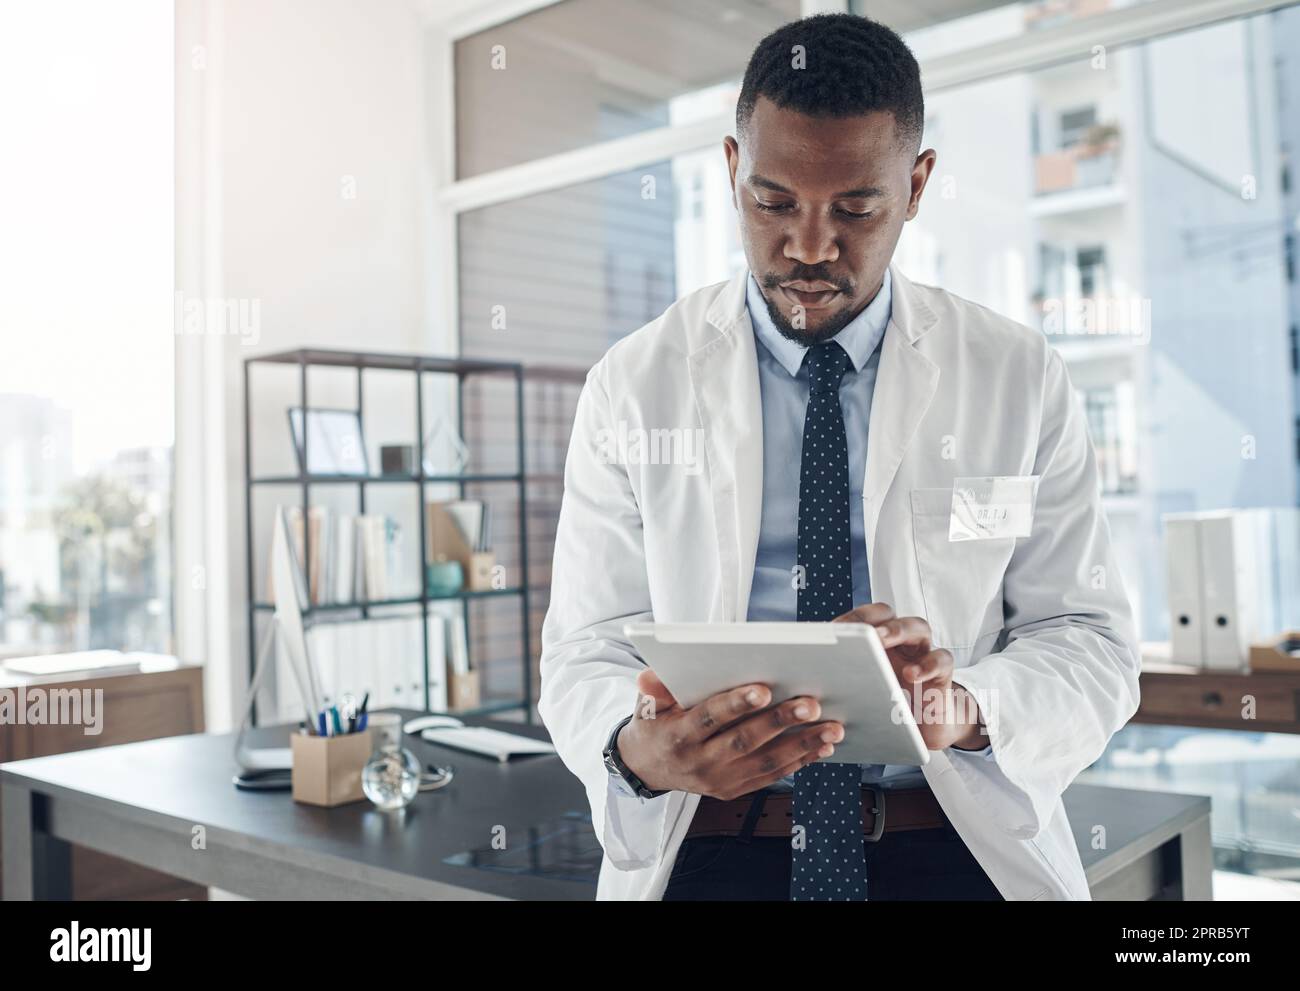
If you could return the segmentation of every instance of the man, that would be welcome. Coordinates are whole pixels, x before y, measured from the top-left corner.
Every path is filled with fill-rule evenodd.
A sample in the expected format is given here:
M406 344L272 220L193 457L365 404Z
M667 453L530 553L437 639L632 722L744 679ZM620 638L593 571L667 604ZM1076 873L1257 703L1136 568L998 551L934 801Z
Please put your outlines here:
M564 762L584 782L605 854L598 892L603 899L1087 899L1089 893L1060 794L1137 709L1138 660L1128 603L1109 545L1092 450L1062 362L1041 335L939 289L912 284L890 262L904 222L914 218L937 155L919 147L924 116L918 66L901 39L883 26L851 15L820 15L784 26L758 44L747 69L737 107L737 131L724 145L749 273L691 294L617 345L591 370L577 409L555 549L551 604L543 632L541 712ZM632 621L836 621L873 623L915 711L931 760L922 768L829 762L844 727L821 719L817 699L773 699L765 685L742 685L691 708L681 707L626 643L622 628ZM610 437L651 438L610 455ZM971 540L950 540L950 529L974 521ZM666 458L664 437L680 442Z

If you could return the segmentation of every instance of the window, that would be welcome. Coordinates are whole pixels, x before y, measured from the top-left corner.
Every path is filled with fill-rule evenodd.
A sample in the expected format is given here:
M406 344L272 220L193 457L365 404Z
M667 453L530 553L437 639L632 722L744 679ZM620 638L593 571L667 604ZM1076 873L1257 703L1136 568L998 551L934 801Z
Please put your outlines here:
M1295 374L1292 370L1290 328L1300 315L1300 297L1290 290L1280 231L1289 228L1298 206L1280 187L1278 162L1296 122L1278 112L1270 76L1278 59L1289 63L1300 48L1300 9L1290 8L1113 51L1099 71L1087 59L935 93L928 102L946 124L935 179L951 178L952 196L940 196L933 180L916 221L906 225L895 260L915 279L944 282L945 287L1044 331L1067 360L1074 385L1083 393L1101 469L1111 525L1144 640L1167 637L1161 516L1164 512L1257 506L1295 505L1298 469L1294 454ZM1032 154L1030 122L1037 113L1096 135L1081 107L1096 108L1095 120L1115 122L1105 138L1104 172L1078 156L1065 167ZM1227 142L1189 121L1208 117L1259 122L1244 140ZM1258 83L1244 91L1236 80L1253 75Z
M911 275L943 286L1043 330L1068 364L1094 446L1112 539L1144 642L1168 639L1162 515L1169 512L1296 505L1300 441L1293 328L1300 314L1293 278L1293 221L1300 207L1286 173L1287 149L1297 147L1295 103L1300 8L1292 7L1108 50L1104 64L1081 56L1034 72L1005 75L927 95L929 107L947 122L936 169L956 193L947 199L928 193L917 221L906 226L896 259ZM1080 779L1114 786L1212 793L1216 867L1291 878L1300 854L1293 821L1276 810L1294 808L1300 791L1296 744L1286 735L1130 725L1114 738L1102 759ZM1041 17L1032 25L1001 9L972 17L1001 38L1052 27ZM960 23L935 28L927 41L961 48ZM1297 603L1278 601L1272 625L1282 629ZM1223 129L1205 129L1205 120L1228 121ZM1081 9L1082 3L1035 6Z
M520 190L514 182L499 201L462 210L456 215L458 308L461 354L524 361L527 372L529 547L533 644L539 646L563 468L576 401L588 368L619 338L650 321L686 292L727 278L744 266L726 171L716 139L697 146L631 167L612 166L599 178L546 183L541 191ZM636 0L563 0L455 42L456 173L462 179L590 148L649 130L685 133L695 122L732 118L741 75L759 39L801 14L800 0L668 0L651 6ZM503 604L484 601L470 614L485 676L485 703L518 685L519 622ZM497 382L468 382L463 433L477 464L486 468L512 453L498 448L494 410L510 403ZM512 528L516 507L502 503L500 488L492 493L495 519ZM514 546L512 533L497 533L502 548Z
M164 652L171 650L171 455L173 422L172 15L170 4L103 5L87 0L59 0L11 9L0 37L0 113L7 145L39 150L38 154L6 157L6 185L12 192L0 230L0 269L6 273L0 377L0 652L9 656L68 649L121 648Z
M683 124L715 107L710 101L694 102L679 99L739 80L755 43L776 27L799 16L799 0L661 0L651 5L638 0L566 0L457 41L455 48L457 142L457 177L463 178L652 129Z
M1105 291L1106 285L1105 250L1103 246L1080 249L1078 253L1078 264L1080 287L1080 295L1085 298L1093 298Z
M913 0L850 0L851 11L882 21L903 35L919 60L925 61L963 52L973 47L1066 27L1121 8L1151 2L1147 0L1024 0L1020 3L1001 0L945 0L939 3L917 3Z
M539 625L548 604L547 584L562 490L562 471L576 404L587 371L615 341L660 315L681 294L728 277L744 265L725 166L716 147L595 180L467 212L459 217L461 353L469 357L499 358L505 354L528 365L526 401L528 432L529 557L533 592L530 604ZM494 447L494 410L512 406L500 382L467 381L465 437L485 471L509 464L514 451ZM499 671L518 659L517 620L509 604L484 602L479 612L482 617L480 663ZM514 548L515 505L504 503L500 486L491 492L502 548ZM489 684L515 685L504 675L488 678ZM516 562L502 559L508 573Z
M1287 291L1289 257L1274 236L1298 210L1279 182L1286 149L1300 141L1278 104L1276 80L1300 78L1289 66L1299 14L1285 10L1114 48L1100 64L1085 55L1035 72L1010 74L929 94L927 138L939 147L937 171L917 221L907 225L894 260L915 279L934 282L1053 335L1106 438L1113 527L1130 554L1126 567L1146 638L1166 633L1159 515L1180 509L1295 502L1298 465L1289 455L1292 411L1289 328L1300 308ZM659 314L668 301L744 266L716 144L707 148L468 210L458 216L461 339L465 354L501 354L582 371L618 337ZM545 89L566 73L590 80L603 59L631 60L588 0L566 0L457 43L459 121L462 172L526 161L615 135L594 108L549 136L512 138L502 152L476 157L502 95L476 89L493 39L546 35L581 14L591 21L583 56L542 70L527 55L518 66L530 86ZM951 35L966 47L1084 22L1128 4L1118 2L952 3L925 15L915 5L882 1L858 7L904 31L924 64L935 38ZM752 42L795 7L694 4L689 15L673 5L649 38L719 22L723 9L751 12L729 30L747 38L712 76L661 65L668 79L653 102L654 126L699 120L734 101L736 86L717 79L740 74ZM1226 140L1195 125L1208 114L1249 129ZM1250 346L1222 349L1224 325L1248 328ZM1240 458L1242 434L1249 432L1265 457ZM662 47L646 44L635 64L665 57ZM1225 466L1210 468L1206 449L1224 453ZM491 329L494 305L507 315L504 325Z
M1133 384L1128 381L1118 381L1104 386L1082 390L1082 399L1090 434L1095 450L1102 492L1110 497L1135 493L1138 468L1136 453L1136 423L1134 417L1134 403Z
M1056 245L1039 244L1039 289L1037 295L1039 300L1050 298L1060 298L1065 294L1066 258L1064 250Z
M1063 112L1059 116L1059 136L1058 147L1062 150L1073 147L1081 143L1087 133L1096 123L1096 109L1093 105L1080 109Z
M1277 879L1280 897L1293 897L1296 866L1300 861L1300 831L1296 830L1295 809L1300 792L1300 738L1295 735L1132 724L1118 732L1097 765L1080 775L1079 782L1118 787L1211 796L1215 869ZM1222 888L1217 874L1215 898L1237 900L1242 897Z

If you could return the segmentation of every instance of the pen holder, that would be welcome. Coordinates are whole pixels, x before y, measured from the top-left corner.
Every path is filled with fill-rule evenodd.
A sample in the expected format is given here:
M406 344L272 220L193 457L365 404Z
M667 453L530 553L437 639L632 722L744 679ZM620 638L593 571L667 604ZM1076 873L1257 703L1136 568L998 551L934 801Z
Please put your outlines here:
M292 796L294 801L325 807L332 807L357 801L365 797L362 788L362 772L371 753L372 742L369 730L332 737L324 737L295 732L291 738L292 764Z
M468 565L467 588L472 591L487 591L493 588L493 573L496 562L495 554L491 551L472 552L469 558Z

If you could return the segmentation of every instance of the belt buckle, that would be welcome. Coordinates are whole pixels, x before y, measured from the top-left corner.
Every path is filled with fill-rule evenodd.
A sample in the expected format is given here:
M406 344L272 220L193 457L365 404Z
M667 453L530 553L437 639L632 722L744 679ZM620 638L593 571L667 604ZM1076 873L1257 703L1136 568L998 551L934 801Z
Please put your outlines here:
M872 832L864 837L866 842L879 842L884 832L886 808L884 788L872 785L866 788L871 792L873 804L870 810L874 814Z

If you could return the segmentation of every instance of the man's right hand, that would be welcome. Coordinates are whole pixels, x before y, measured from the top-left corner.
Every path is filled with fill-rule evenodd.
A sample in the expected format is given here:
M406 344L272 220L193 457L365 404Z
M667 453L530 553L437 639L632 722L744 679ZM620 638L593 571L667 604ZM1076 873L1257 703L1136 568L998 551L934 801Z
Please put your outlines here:
M766 710L771 703L771 692L765 685L744 685L715 695L690 708L682 708L654 673L646 669L638 675L639 699L634 717L620 732L617 744L622 761L652 790L679 790L728 800L759 790L834 752L834 744L843 740L843 726L835 721L820 722L820 703L812 697L796 697Z

